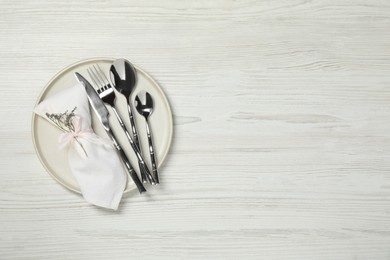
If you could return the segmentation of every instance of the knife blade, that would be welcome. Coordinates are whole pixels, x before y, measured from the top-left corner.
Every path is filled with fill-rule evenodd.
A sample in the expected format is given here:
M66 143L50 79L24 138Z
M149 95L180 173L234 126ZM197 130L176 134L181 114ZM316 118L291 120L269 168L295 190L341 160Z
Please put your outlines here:
M108 109L105 107L104 103L100 98L96 91L92 86L82 75L75 71L75 75L78 81L83 84L87 93L87 96L92 107L99 120L102 124L104 128L106 131L110 129L111 129L108 119L109 113Z
M119 153L123 162L125 165L130 176L133 180L137 187L140 193L147 191L139 179L134 169L112 131L109 122L109 112L104 103L100 98L95 90L92 86L82 75L75 71L75 75L77 79L85 88L89 102L99 120L102 124L108 135L111 139L116 149Z

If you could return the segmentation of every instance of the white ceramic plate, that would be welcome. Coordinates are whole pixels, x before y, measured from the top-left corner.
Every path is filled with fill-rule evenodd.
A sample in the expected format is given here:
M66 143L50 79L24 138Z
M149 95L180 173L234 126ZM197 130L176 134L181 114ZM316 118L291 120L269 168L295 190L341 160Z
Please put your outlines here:
M46 120L33 113L32 122L32 136L35 149L38 156L41 162L51 176L61 184L67 188L75 192L80 193L80 189L68 166L66 150L60 150L58 147L58 138L61 132ZM146 90L152 95L154 102L154 111L150 117L150 121L157 158L158 167L160 167L168 153L172 139L173 127L172 115L168 100L161 88L146 72L135 66L137 74L137 82L136 89L132 92L131 100L134 100L135 95L142 90ZM81 61L67 67L61 71L50 80L41 93L38 98L36 104L55 93L72 86L78 83L74 75L76 71L88 78L87 68L94 64L98 64L104 70L108 72L110 66L114 59L108 58L95 58ZM114 115L111 115L110 122L113 130L135 169L139 172L137 160L121 128ZM136 110L132 101L136 123L140 138L141 146L145 159L150 167L150 158L148 152L148 145L145 127L145 120ZM126 99L120 94L118 94L116 103L120 114L128 128L131 129L128 116ZM108 138L105 132L91 108L92 123L92 127L97 134L103 137ZM125 192L128 192L136 188L131 178L128 178L128 183ZM112 113L111 107L109 110Z

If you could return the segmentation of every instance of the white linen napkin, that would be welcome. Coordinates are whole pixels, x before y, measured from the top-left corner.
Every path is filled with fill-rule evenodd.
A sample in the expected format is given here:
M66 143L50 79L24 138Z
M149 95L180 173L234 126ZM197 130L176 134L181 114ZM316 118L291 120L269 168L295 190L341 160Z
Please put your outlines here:
M71 131L63 131L58 140L60 148L67 149L68 159L70 168L80 187L83 196L86 201L92 204L102 207L117 210L127 182L127 175L115 149L110 141L99 136L94 133L91 127L91 119L87 95L85 89L81 84L75 86L61 91L47 98L37 105L34 112L59 127L58 120L66 121L67 117L70 124L61 127L66 129L71 128Z

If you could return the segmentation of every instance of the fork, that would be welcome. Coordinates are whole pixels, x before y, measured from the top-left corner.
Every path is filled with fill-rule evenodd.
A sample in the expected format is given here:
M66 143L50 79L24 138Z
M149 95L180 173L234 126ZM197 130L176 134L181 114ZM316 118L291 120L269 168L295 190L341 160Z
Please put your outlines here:
M98 87L97 92L102 101L111 107L118 121L125 133L129 142L137 157L141 173L151 184L155 184L155 181L148 168L143 158L139 149L130 135L123 121L117 111L115 104L116 96L114 90L111 85L108 79L98 64L95 65L87 69L88 74L97 87Z

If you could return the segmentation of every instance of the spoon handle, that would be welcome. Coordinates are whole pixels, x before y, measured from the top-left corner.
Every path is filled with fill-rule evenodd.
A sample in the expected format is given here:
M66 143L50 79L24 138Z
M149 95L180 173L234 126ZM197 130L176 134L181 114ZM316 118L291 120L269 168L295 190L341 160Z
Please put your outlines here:
M146 130L148 139L150 156L152 165L152 171L153 177L156 182L157 185L159 182L157 167L156 161L154 148L151 131L149 126L149 122L147 118L146 119Z
M115 107L112 107L113 110L119 123L124 131L131 146L137 157L140 169L141 177L143 173L145 175L151 183L154 183L154 181L153 177L150 172L141 154L139 149L134 142L121 118L118 113Z
M129 103L129 99L127 103L127 107L130 121L131 131L132 129L133 140L135 144L138 148L141 153L142 153L141 147L139 143L139 140L134 118L131 106ZM143 183L146 183L146 179L150 180L149 181L149 182L153 183L153 181L151 181L146 174L142 172L141 174L141 178Z

